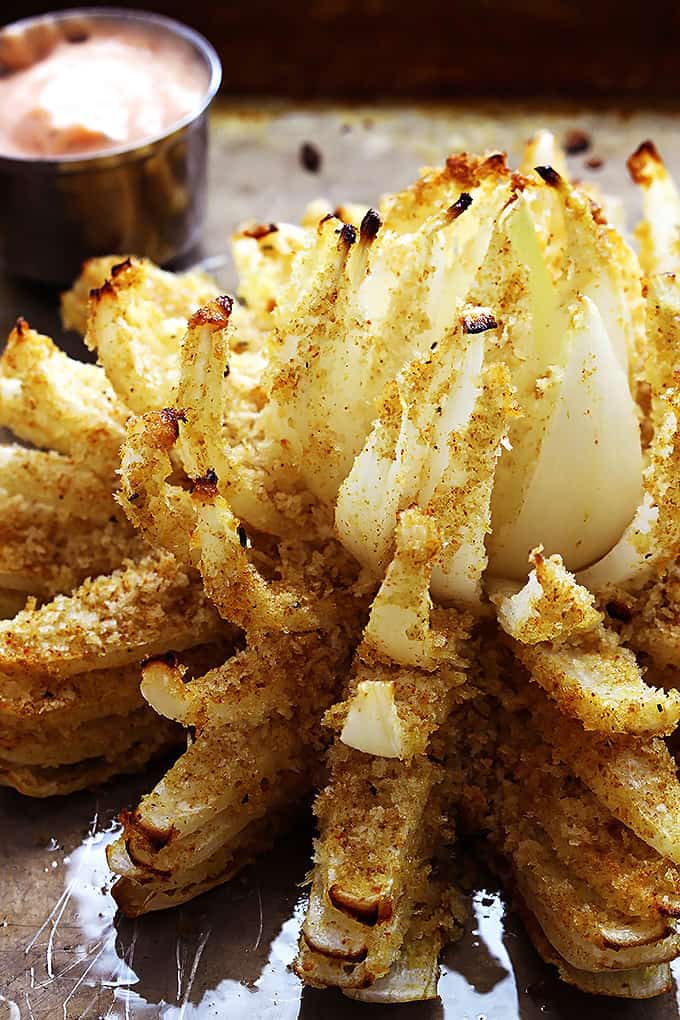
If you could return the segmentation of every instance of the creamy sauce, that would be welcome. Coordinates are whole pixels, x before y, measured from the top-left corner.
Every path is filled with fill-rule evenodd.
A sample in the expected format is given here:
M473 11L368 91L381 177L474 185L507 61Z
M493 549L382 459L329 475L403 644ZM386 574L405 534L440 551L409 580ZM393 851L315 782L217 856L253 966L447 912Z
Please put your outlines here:
M51 157L105 152L158 136L199 106L208 86L207 70L189 44L158 28L109 21L89 24L84 34L71 41L59 35L43 58L0 75L0 154L24 157ZM13 49L21 54L22 39L4 34L2 56Z

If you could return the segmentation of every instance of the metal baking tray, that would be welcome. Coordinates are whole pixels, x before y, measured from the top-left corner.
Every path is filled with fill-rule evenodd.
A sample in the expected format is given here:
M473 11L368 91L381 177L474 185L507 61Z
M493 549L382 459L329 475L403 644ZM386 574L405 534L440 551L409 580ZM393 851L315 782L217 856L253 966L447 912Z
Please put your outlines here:
M63 799L33 801L0 789L0 1020L75 1020L79 1018L191 1020L355 1020L363 1016L376 1020L534 1020L540 1018L598 1020L669 1020L680 1017L680 997L675 991L648 1003L590 998L559 983L552 969L541 964L508 905L491 880L470 895L470 919L465 938L444 955L439 1001L400 1007L361 1006L332 991L303 990L290 970L304 905L303 879L309 867L311 821L231 882L180 908L132 921L116 917L104 855L119 808L131 806L160 777L157 766L148 773ZM375 202L381 193L406 185L421 165L439 162L451 151L505 149L517 160L524 140L541 126L562 135L573 129L585 130L592 140L589 152L569 158L573 176L594 181L624 197L632 226L638 215L636 196L625 172L625 158L644 138L653 137L669 165L680 172L680 111L485 104L355 109L221 104L213 114L209 208L203 248L194 258L223 255L233 226L245 219L298 219L308 201L321 195L334 203L349 200ZM6 280L0 273L0 336L20 313L35 327L51 334L72 354L86 356L80 341L59 331L55 292ZM304 142L314 144L322 157L319 172L309 172L299 158ZM229 267L218 262L225 290L234 283Z

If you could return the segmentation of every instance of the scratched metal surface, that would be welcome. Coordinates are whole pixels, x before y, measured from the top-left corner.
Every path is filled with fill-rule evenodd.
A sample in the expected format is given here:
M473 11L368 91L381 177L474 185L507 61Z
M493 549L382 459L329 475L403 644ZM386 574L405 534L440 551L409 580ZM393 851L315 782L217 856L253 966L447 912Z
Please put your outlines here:
M115 917L103 852L114 830L116 810L133 805L158 777L158 771L63 800L29 801L10 791L0 791L0 1020L75 1020L80 1017L261 1020L353 1020L369 1012L371 1020L387 1018L388 1008L356 1005L334 993L303 992L289 970L304 902L300 884L309 865L310 831L297 832L235 881L179 909L131 922ZM222 107L213 118L212 170L209 217L201 256L224 253L231 228L245 217L267 220L298 217L309 199L374 201L380 193L408 183L420 165L440 159L450 150L504 147L517 157L520 143L539 125L561 132L578 126L592 133L592 151L571 161L573 175L600 180L604 187L623 195L633 222L637 211L635 195L625 176L624 158L640 140L652 134L670 164L680 171L680 134L676 113L511 108L489 104L483 107L340 110ZM547 1016L560 1020L580 1015L586 1020L670 1020L680 1015L676 991L650 1004L592 1000L559 984L550 969L541 965L499 895L492 888L472 896L469 929L464 940L446 954L438 1002L399 1008L403 1020L532 1020ZM0 275L0 336L20 313L38 328L57 336L73 353L83 354L77 339L59 335L54 292L9 282ZM312 175L299 165L299 146L307 140L317 145L322 155L321 172ZM584 162L595 155L605 162L593 171ZM226 288L234 283L228 266L221 275Z

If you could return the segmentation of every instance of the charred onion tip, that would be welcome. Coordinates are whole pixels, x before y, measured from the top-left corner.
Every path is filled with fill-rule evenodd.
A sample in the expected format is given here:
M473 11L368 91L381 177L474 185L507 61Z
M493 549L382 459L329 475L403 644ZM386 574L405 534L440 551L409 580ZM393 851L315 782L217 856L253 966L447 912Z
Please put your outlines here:
M478 334L497 327L497 323L493 315L486 313L479 313L481 314L464 316L463 321L464 330L466 334Z
M636 149L631 158L638 158L646 156L656 161L661 162L661 158L653 140L645 140Z
M129 257L111 267L111 276L115 278L120 274L126 270L132 267L132 261L130 257Z
M357 232L355 227L351 224L344 224L339 233L341 242L349 248L357 241Z
M233 299L228 295L221 295L196 310L188 321L189 328L198 328L202 326L211 326L220 329L227 328L233 307Z
M360 227L360 237L362 242L370 242L375 238L382 224L382 221L378 211L373 208L369 208L362 219Z
M278 225L270 222L269 224L261 224L242 230L242 236L257 240L261 240L271 234L279 231Z
M514 196L515 195L525 190L529 185L531 183L527 177L518 171L514 171L511 176L511 188Z
M97 300L102 296L106 294L115 294L115 289L111 280L109 278L99 287L92 288L89 293L90 298Z
M456 219L469 208L473 201L472 197L469 192L463 191L459 197L450 207L448 211L448 214L451 219Z
M536 172L543 180L548 185L555 188L559 187L561 183L561 178L558 172L552 167L548 165L544 166L538 166L534 168Z
M652 140L646 140L640 144L627 160L627 165L631 178L636 184L643 185L649 181L647 170L649 163L655 163L663 167L663 162L657 149Z

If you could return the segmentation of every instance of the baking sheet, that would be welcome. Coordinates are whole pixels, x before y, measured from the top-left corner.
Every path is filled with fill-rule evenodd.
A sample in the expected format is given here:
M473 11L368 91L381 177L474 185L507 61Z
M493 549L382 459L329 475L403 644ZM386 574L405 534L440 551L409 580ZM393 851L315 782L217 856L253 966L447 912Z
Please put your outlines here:
M391 1008L353 1003L334 992L303 991L289 969L304 905L303 881L308 868L312 828L294 833L230 884L178 909L133 921L116 918L103 851L116 832L115 812L134 803L161 775L157 767L146 774L64 799L33 801L0 789L0 1020L75 1020L79 1018L132 1018L260 1020L384 1020L388 1015L408 1020L536 1020L540 1017L637 1020L669 1020L680 1016L677 991L644 1004L590 998L559 984L551 969L541 964L493 883L470 897L470 920L465 938L445 955L438 1002ZM510 107L494 104L468 106L334 109L221 105L213 115L209 212L203 247L193 258L224 254L232 228L246 217L259 220L298 219L308 201L322 195L334 203L350 200L375 202L381 193L408 184L422 164L440 161L449 151L505 148L517 160L524 140L539 127L549 127L561 136L570 129L584 129L593 137L591 151L569 159L573 176L596 180L625 199L632 223L638 214L637 196L625 173L624 158L644 139L652 135L670 166L680 173L680 113L672 111ZM73 354L85 356L80 340L60 334L53 291L8 281L0 275L0 336L21 313L36 327L55 336ZM301 165L298 152L303 142L315 144L321 155L321 171L312 174ZM225 290L234 284L229 264L219 271ZM585 163L594 157L603 163L595 169Z

